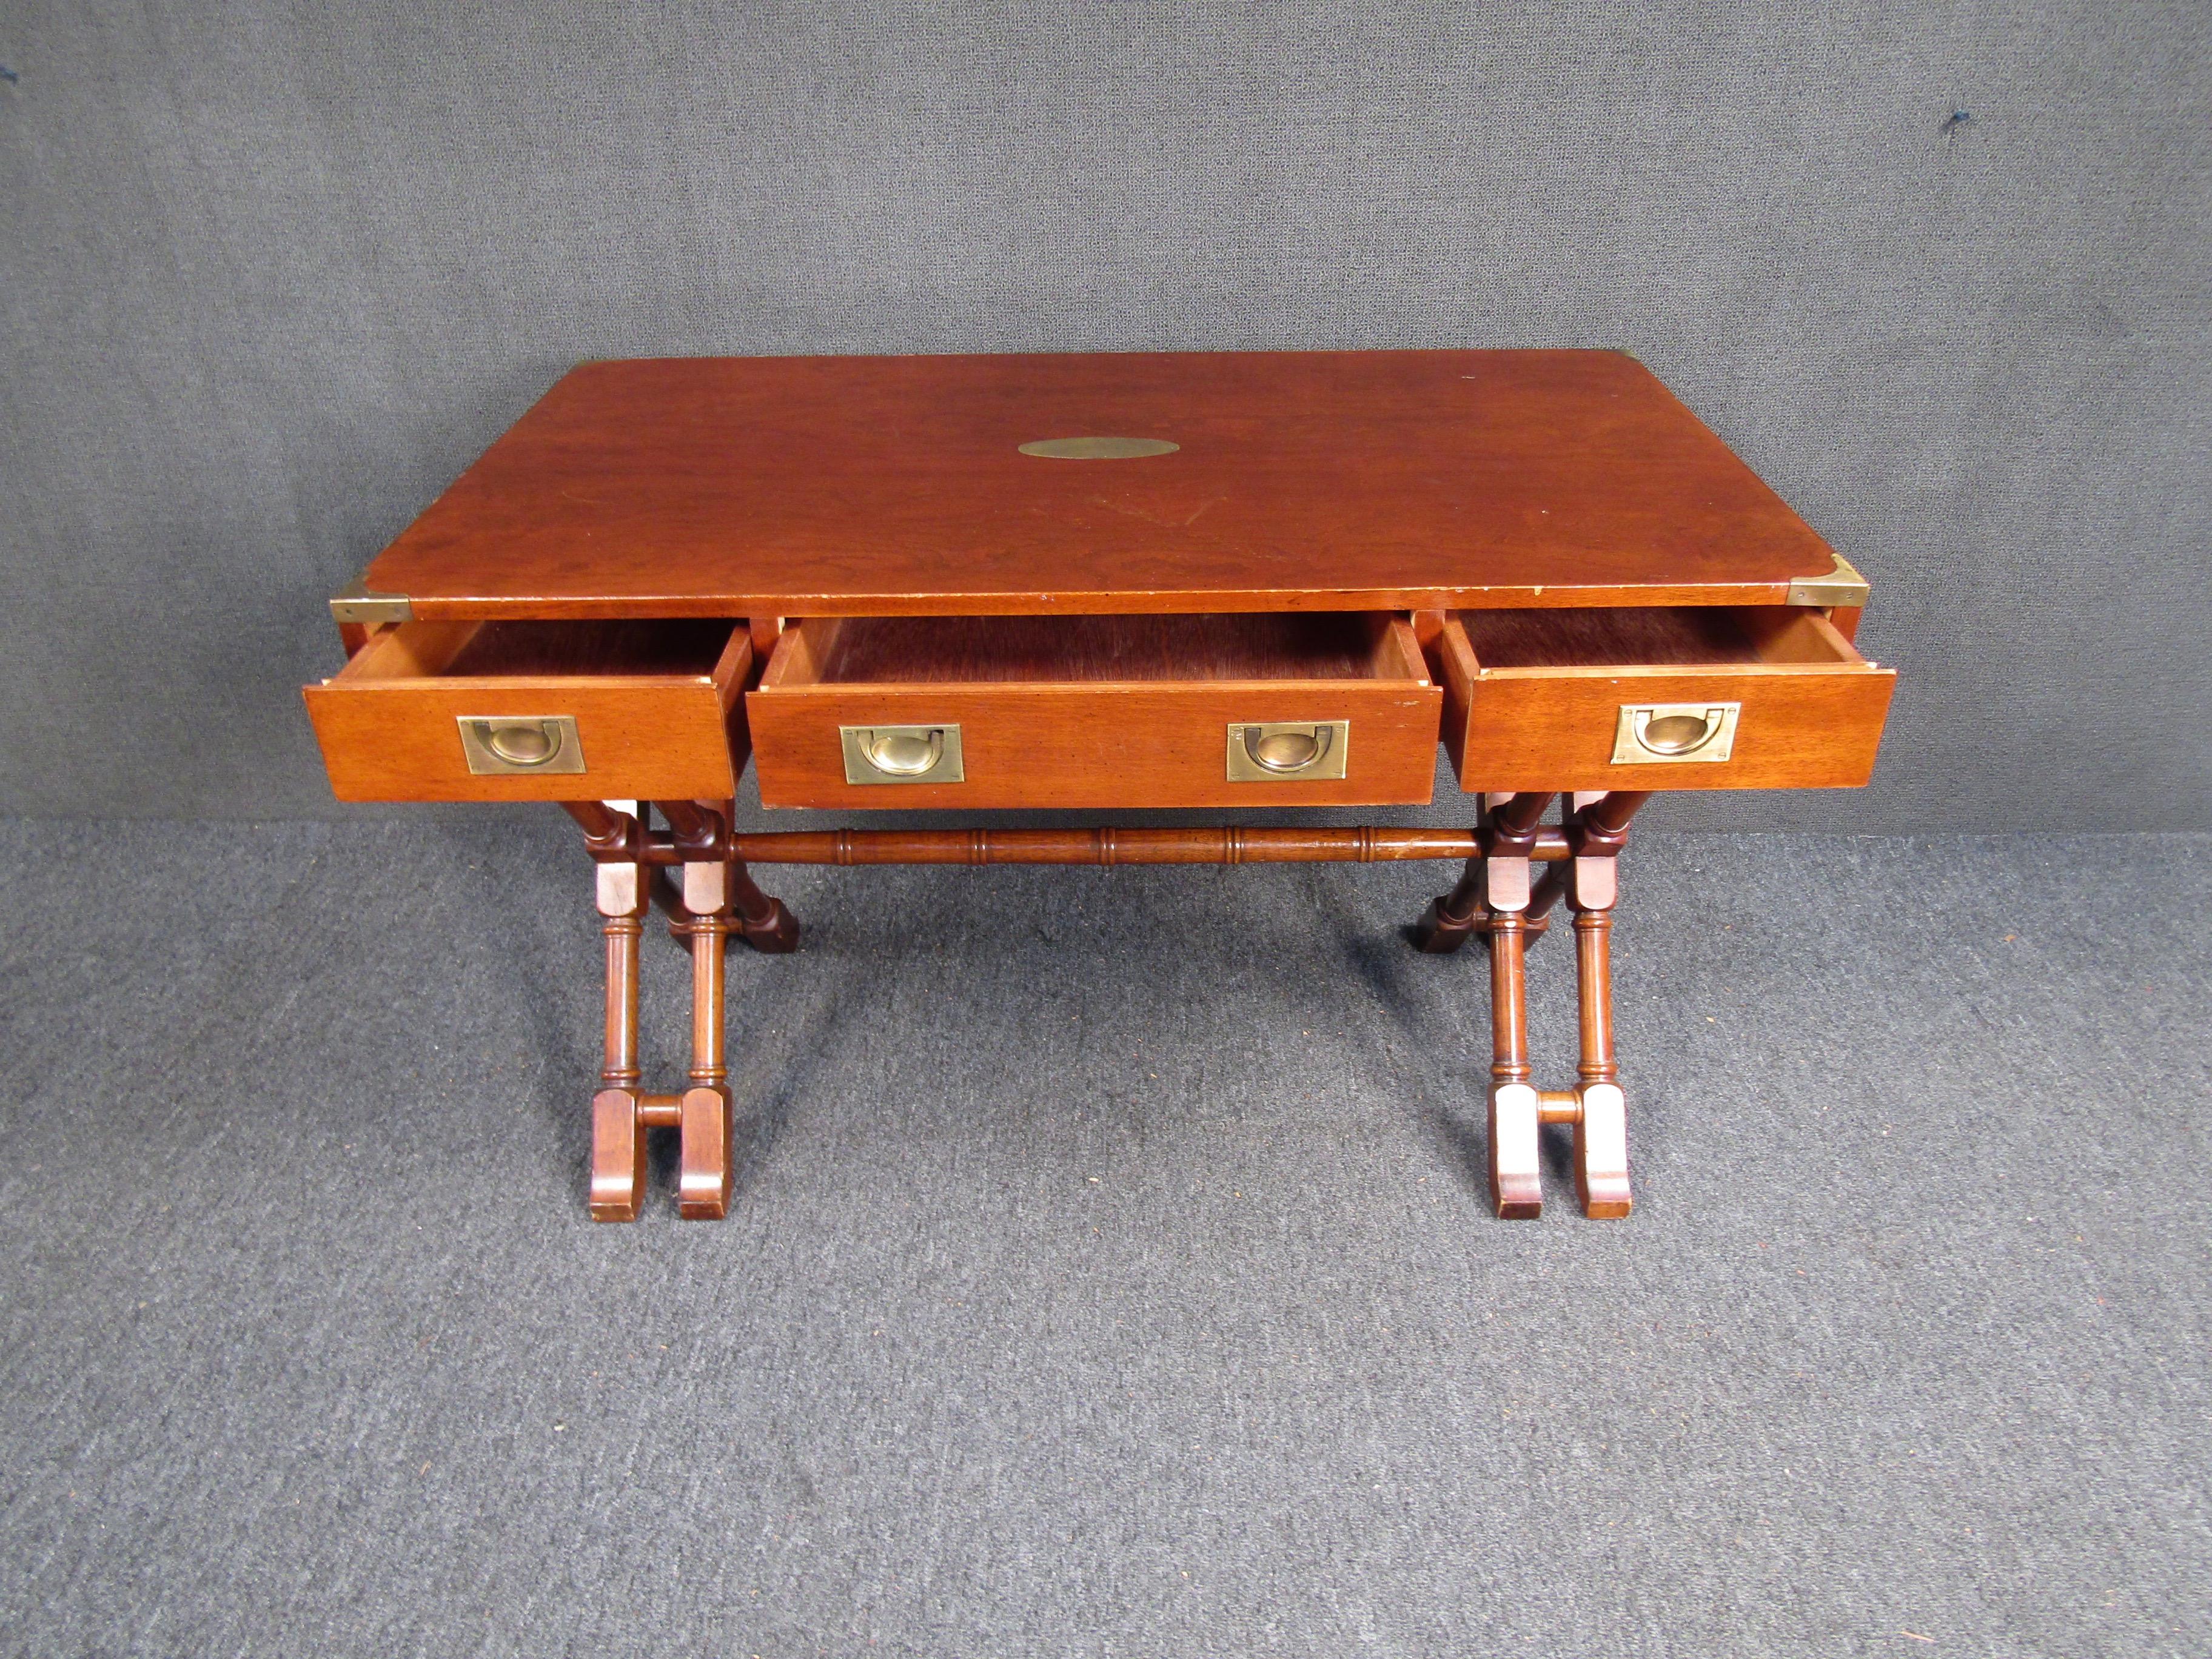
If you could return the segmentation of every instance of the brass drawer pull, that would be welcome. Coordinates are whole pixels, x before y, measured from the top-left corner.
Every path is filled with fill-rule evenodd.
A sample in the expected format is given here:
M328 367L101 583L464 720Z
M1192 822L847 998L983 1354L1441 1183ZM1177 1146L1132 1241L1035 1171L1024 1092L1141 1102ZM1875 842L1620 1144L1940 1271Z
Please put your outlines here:
M1227 727L1227 781L1243 782L1340 780L1346 776L1349 720L1313 722L1232 723Z
M1316 727L1311 732L1279 732L1262 735L1259 728L1247 726L1243 735L1245 753L1255 763L1271 772L1284 775L1304 771L1327 755L1332 735L1327 726Z
M586 765L574 716L458 717L461 744L470 773L481 775L526 774L583 774Z
M1725 762L1730 758L1741 704L1733 702L1720 704L1621 705L1612 758L1614 763L1650 763L1692 762Z
M847 783L860 785L907 783L954 783L965 781L960 726L952 724L935 726L840 726Z

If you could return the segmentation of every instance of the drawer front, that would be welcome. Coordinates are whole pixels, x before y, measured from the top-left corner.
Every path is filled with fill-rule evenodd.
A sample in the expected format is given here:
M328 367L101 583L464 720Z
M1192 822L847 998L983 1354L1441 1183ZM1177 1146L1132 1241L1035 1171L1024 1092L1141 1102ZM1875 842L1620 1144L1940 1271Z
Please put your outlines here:
M495 680L433 680L349 684L341 680L307 688L305 696L337 797L346 801L554 801L607 799L725 799L733 797L746 753L742 700L736 690L708 681L649 683L619 679L502 678ZM572 721L541 766L503 767L499 753L483 740L517 727L479 722ZM499 745L528 761L538 743L508 738Z
M1431 799L1441 690L1412 682L1336 681L1231 683L1010 684L885 686L813 684L753 691L746 701L762 799L769 806L874 809L1042 807L1118 808L1407 804ZM1267 726L1251 735L1249 749L1265 760L1294 763L1304 751L1297 733L1316 732L1313 759L1291 774L1254 781L1231 780L1231 727ZM873 740L893 767L928 763L923 775L855 784L854 743Z
M1448 624L1443 642L1445 745L1463 788L1472 791L1579 791L1855 787L1869 781L1894 684L1894 673L1856 660L1837 664L1480 669L1455 624Z

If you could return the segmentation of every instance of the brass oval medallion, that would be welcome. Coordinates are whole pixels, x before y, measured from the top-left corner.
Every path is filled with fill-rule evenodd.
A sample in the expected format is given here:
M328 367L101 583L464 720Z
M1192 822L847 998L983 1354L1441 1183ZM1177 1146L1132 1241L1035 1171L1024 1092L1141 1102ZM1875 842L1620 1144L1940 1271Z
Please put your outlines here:
M1176 452L1180 446L1164 440L1109 436L1087 436L1036 441L1019 445L1019 452L1029 456L1053 459L1127 459L1160 455Z

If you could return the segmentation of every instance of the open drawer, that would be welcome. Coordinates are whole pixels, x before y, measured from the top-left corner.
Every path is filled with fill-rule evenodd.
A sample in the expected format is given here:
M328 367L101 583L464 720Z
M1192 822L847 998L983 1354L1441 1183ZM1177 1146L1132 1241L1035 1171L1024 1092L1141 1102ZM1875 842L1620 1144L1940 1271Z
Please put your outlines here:
M1413 803L1431 799L1440 696L1406 620L1376 613L809 618L787 629L747 706L764 805L904 809L937 806L1123 808Z
M373 638L336 677L304 690L335 793L343 801L440 800L729 799L747 756L741 702L753 659L746 629L728 620L669 620L409 622Z
M1472 791L1572 791L1857 786L1869 781L1895 676L1865 661L1820 611L1796 607L1652 608L1462 611L1449 617L1436 643L1446 696L1443 738L1463 787Z

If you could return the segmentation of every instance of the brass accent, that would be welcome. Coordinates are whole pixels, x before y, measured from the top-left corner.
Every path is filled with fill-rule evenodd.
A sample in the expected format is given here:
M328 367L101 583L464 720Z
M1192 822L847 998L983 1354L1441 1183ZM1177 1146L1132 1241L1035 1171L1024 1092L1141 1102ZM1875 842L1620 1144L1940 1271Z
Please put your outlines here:
M1340 780L1346 776L1349 720L1260 723L1231 723L1227 726L1226 778L1231 782L1263 782Z
M839 727L847 782L856 785L964 782L964 765L959 725Z
M1870 592L1869 582L1841 555L1835 555L1833 569L1826 576L1797 578L1790 582L1786 603L1800 606L1860 608L1864 605Z
M412 619L411 602L408 595L372 592L358 578L328 600L333 620L342 623L375 624L407 622Z
M1165 440L1109 436L1087 436L1036 441L1018 446L1021 453L1039 458L1075 459L1104 459L1142 458L1176 453L1181 446Z
M1646 763L1728 761L1730 757L1741 706L1740 702L1700 703L1620 706L1612 758L1613 763Z
M462 747L471 774L481 775L559 774L583 774L586 769L575 721L572 715L457 717Z

